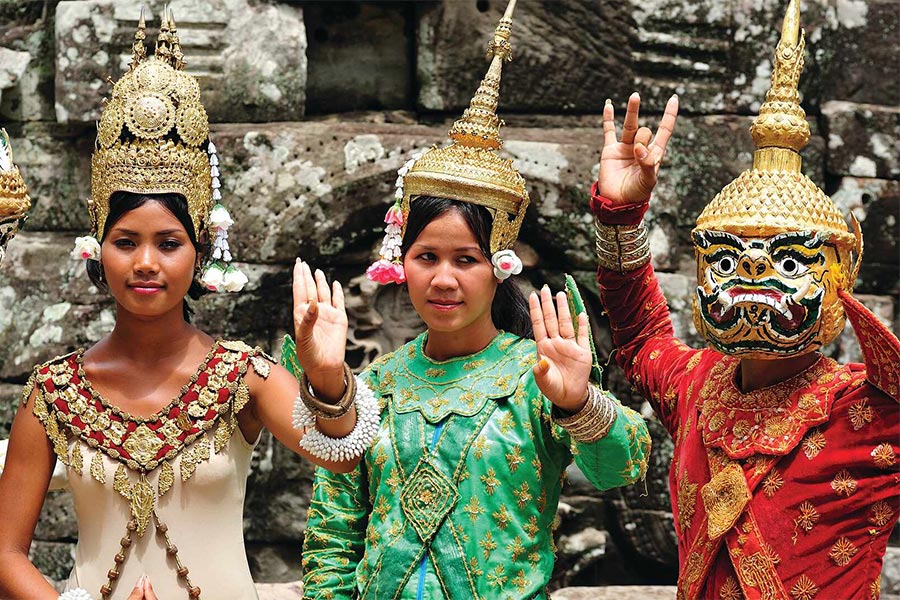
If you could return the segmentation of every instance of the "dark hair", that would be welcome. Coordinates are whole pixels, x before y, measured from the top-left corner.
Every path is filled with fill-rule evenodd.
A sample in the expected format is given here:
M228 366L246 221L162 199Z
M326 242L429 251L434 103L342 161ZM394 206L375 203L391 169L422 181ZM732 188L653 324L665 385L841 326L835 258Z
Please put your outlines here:
M148 202L158 202L175 216L185 229L192 243L200 256L205 256L209 249L208 239L198 239L188 209L188 205L184 196L174 193L148 194L141 194L124 191L117 191L111 195L109 203L109 212L104 225L104 239L112 227L127 213L142 206ZM101 263L95 260L89 259L86 265L87 273L90 280L98 289L108 291ZM188 291L189 298L196 300L209 292L194 278ZM190 322L193 312L186 299L183 306L184 321ZM102 245L103 239L98 240Z
M493 217L485 207L465 202L437 197L419 196L411 203L401 247L401 251L404 256L412 244L431 221L450 210L455 210L463 217L476 239L483 255L490 261L490 239ZM527 299L513 280L508 279L499 284L491 308L492 321L497 328L525 338L534 338Z

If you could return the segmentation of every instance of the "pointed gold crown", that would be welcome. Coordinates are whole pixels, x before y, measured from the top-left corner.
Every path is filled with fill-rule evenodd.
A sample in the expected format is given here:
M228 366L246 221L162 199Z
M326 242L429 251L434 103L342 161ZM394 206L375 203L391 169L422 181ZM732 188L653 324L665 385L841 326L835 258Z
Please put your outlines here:
M808 143L810 132L804 111L799 103L798 83L804 62L805 38L800 26L799 0L791 0L785 15L781 37L775 52L771 87L750 130L757 148L752 169L745 171L727 185L705 208L698 218L696 230L720 230L746 237L766 237L785 231L813 231L831 234L833 241L845 247L857 245L856 237L850 232L842 215L829 197L801 172L801 158L799 151Z
M113 87L112 98L103 108L98 126L97 147L92 159L92 196L89 207L96 239L102 240L111 194L117 191L140 193L178 193L186 198L195 233L198 237L202 227L213 206L209 158L204 147L208 140L209 127L207 114L200 100L200 89L196 79L183 71L185 64L172 12L167 7L164 11L153 56L147 57L145 45L146 24L142 10L132 49L133 55L129 70Z
M24 217L31 206L26 185L19 171L18 167L14 164L12 151L7 132L0 127L0 223L12 220L18 220Z
M413 164L404 178L404 196L400 204L405 216L409 211L410 202L418 196L436 196L486 206L494 216L490 244L492 253L512 247L517 238L529 201L524 179L514 167L511 160L502 158L497 153L503 143L500 134L501 121L497 115L502 64L511 59L511 17L517 0L510 0L505 13L500 22L488 47L488 53L491 63L487 73L462 117L455 122L449 133L452 143L447 147L430 149Z

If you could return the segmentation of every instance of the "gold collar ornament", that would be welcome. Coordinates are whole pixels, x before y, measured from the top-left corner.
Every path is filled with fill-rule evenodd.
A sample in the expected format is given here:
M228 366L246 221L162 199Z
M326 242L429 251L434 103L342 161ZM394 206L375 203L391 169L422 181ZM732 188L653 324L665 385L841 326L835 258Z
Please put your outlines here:
M31 206L26 185L14 161L8 135L5 129L0 128L0 263L4 258L7 244L16 234L20 226L25 220L27 212Z
M517 238L529 201L524 179L509 159L501 158L497 153L503 143L500 133L502 122L497 115L502 64L512 59L510 39L513 13L517 0L511 0L489 44L487 54L491 61L488 71L462 117L455 122L449 133L451 144L442 148L435 147L415 156L398 171L394 204L385 216L386 232L379 258L367 271L369 278L379 283L403 283L405 279L400 250L411 203L419 196L432 196L465 202L486 207L493 216L490 246L495 275L500 281L520 272L523 265L512 249Z
M780 40L775 52L771 87L750 130L757 148L752 166L725 187L702 211L692 234L697 259L698 285L694 299L694 320L698 331L720 352L751 358L777 358L813 352L834 339L843 329L845 318L838 292L851 290L857 274L862 250L862 236L855 218L853 234L832 200L801 171L801 149L807 144L810 133L797 88L804 62L805 38L800 26L800 1L791 0L787 8ZM851 263L851 252L856 254L856 263Z
M105 102L98 125L97 146L92 158L92 191L89 205L94 241L80 237L73 256L98 260L112 193L122 191L143 194L175 193L184 196L197 239L206 228L213 246L199 281L212 291L239 291L248 280L232 263L228 243L228 229L234 223L222 203L217 150L210 140L208 116L201 102L200 88L196 79L184 72L185 62L172 12L165 7L153 55L148 56L144 42L146 38L146 22L142 11L132 47L132 59L128 71L113 85L111 101Z

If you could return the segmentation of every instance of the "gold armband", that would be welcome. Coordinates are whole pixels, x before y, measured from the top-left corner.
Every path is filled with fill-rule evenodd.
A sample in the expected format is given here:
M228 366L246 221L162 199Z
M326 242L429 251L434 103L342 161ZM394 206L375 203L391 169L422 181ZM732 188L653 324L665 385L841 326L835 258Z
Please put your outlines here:
M648 232L643 220L637 225L609 225L602 223L595 219L596 237L597 242L596 247L599 264L606 269L622 272L632 271L648 263L650 259Z

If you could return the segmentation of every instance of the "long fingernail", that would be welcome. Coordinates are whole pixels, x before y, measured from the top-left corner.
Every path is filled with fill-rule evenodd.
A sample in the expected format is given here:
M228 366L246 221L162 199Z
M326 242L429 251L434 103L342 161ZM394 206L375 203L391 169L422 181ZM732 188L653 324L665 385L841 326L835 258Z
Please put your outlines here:
M640 95L639 92L635 91L634 93L633 91L632 97L639 99L640 99Z
M301 264L301 260L298 256L295 260L295 265L297 265Z
M143 586L144 578L145 580L145 575L141 575L137 581L134 587L135 589L139 589Z
M672 99L674 99L678 100L679 98L678 94L676 93L672 95Z
M545 358L541 358L539 362L539 364L542 370L546 370L549 366L549 364Z
M613 103L611 99L607 98L605 101L605 105L612 105Z

